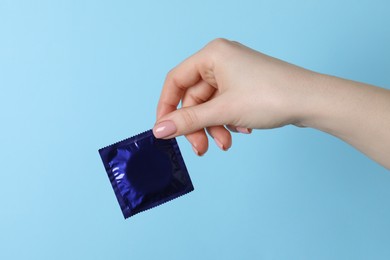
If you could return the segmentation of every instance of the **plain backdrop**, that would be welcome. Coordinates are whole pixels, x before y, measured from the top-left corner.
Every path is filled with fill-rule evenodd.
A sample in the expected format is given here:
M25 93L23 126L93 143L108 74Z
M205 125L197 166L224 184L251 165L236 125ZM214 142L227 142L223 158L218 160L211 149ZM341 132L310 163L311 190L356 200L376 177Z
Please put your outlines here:
M312 1L306 0L242 1L37 1L0 0L0 259L262 259L390 259L390 172L336 138L314 130L289 127L272 130L256 130L250 136L234 134L232 150L222 153L212 142L208 153L200 159L194 155L190 146L182 136L178 140L195 188L194 192L129 219L124 220L97 151L102 147L149 129L154 125L156 106L165 75L173 67L217 36L239 41L264 53L313 70L390 88L390 1Z

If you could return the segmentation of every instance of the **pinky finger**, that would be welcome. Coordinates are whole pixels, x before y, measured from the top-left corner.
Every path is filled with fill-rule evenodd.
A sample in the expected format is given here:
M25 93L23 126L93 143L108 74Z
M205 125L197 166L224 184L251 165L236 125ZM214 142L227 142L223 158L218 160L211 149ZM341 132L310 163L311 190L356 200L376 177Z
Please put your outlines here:
M239 133L248 134L252 133L252 129L250 128L238 127L230 125L225 126L232 132Z

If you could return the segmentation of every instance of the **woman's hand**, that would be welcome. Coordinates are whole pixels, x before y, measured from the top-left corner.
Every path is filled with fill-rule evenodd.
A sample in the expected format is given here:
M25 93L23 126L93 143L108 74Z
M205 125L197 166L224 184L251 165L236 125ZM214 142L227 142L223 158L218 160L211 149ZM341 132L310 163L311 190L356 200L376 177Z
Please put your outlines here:
M223 39L216 39L209 43L205 47L170 71L166 78L157 109L157 122L153 129L154 135L158 138L170 138L185 134L196 154L201 155L207 151L208 145L207 131L221 149L226 150L230 148L232 143L230 130L235 132L250 133L252 129L266 129L279 127L289 124L316 128L336 136L351 144L390 169L390 91L382 88L325 75L313 72L265 55L237 43ZM181 100L182 108L176 109Z
M157 111L157 122L153 132L157 138L170 138L180 135L185 135L198 155L202 155L207 151L208 143L205 129L212 136L219 147L225 151L231 147L231 134L224 126L226 125L230 130L245 133L250 133L252 128L273 128L293 123L299 124L301 113L304 108L305 98L303 94L308 92L309 84L313 73L257 52L238 43L222 39L217 39L170 71L165 81ZM182 109L176 110L180 101L182 101Z

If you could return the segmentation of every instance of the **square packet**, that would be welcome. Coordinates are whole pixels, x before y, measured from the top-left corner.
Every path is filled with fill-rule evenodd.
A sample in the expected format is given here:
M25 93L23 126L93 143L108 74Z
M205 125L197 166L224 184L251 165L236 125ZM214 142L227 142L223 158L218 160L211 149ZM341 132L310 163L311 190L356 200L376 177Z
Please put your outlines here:
M98 150L112 186L125 219L138 213L157 206L190 192L194 190L192 183L175 138L166 140L164 139L156 139L151 130L145 132Z

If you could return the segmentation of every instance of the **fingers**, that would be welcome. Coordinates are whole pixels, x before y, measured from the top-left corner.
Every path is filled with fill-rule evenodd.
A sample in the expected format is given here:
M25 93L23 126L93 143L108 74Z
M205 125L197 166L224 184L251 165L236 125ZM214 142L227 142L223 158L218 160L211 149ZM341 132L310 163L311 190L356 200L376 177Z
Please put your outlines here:
M216 125L224 125L226 119L222 115L221 107L219 104L219 97L209 101L195 106L187 107L182 108L174 111L162 117L153 128L153 132L156 138L172 138L181 135L187 135L208 127Z
M246 134L250 134L252 131L252 129L248 128L240 127L236 127L236 130L240 133Z
M203 103L213 96L215 89L206 82L201 79L197 84L193 86L186 91L182 100L182 107L188 107ZM208 139L206 134L203 128L195 132L186 135L187 140L190 142L195 153L199 156L203 155L207 151L208 147Z
M216 143L222 150L228 150L231 146L231 134L223 125L233 122L230 106L225 105L230 103L228 98L225 100L222 98L224 91L217 91L218 85L214 74L215 64L219 61L213 53L221 47L226 46L227 41L222 39L213 41L200 51L184 61L168 73L164 83L157 109L157 122L153 129L154 135L158 138L168 139L184 134L191 144L196 154L201 155L207 151L208 147L208 139L205 130L213 137ZM250 133L251 130L246 128L234 127L234 131L246 133ZM182 108L177 110L177 106L182 100ZM217 57L225 57L220 55Z
M201 80L201 73L200 68L202 68L204 61L201 56L200 51L184 61L168 73L164 83L157 109L157 119L159 119L164 115L174 111L177 107L180 101L183 97L186 90L193 86Z
M252 133L252 129L250 128L238 127L230 125L227 125L227 127L230 131L234 132L238 133L237 132L245 134L249 134Z
M227 125L227 127L226 125L227 129L231 131L232 132L233 132L237 133L238 131L236 127L231 125Z
M169 73L165 81L158 106L157 115L157 121L162 122L162 117L167 114L176 110L181 99L183 108L198 105L207 101L212 97L216 89L205 81L201 79L201 73L198 68L201 63L200 54L198 53L183 62ZM174 114L171 118L173 118L173 122L164 122L155 126L154 131L156 137L161 138L168 135L168 138L173 137L172 134L179 135L185 134L192 146L194 151L198 155L202 155L208 150L208 139L202 124L197 118L197 113L192 110L184 110ZM183 127L187 130L182 131ZM192 124L191 128L187 127Z
M226 151L231 147L232 143L232 138L230 132L223 126L213 126L207 128L207 131L210 136L212 136L216 144L221 150Z
M188 141L189 141L195 154L199 156L201 156L207 152L208 148L208 139L207 137L204 129L202 129L190 134L187 134L186 137Z

